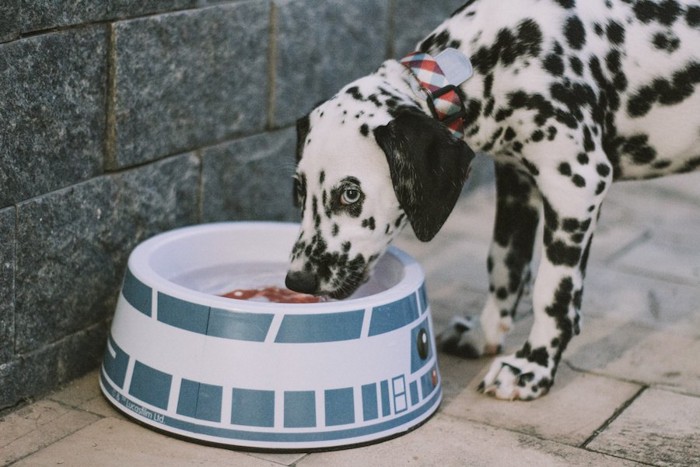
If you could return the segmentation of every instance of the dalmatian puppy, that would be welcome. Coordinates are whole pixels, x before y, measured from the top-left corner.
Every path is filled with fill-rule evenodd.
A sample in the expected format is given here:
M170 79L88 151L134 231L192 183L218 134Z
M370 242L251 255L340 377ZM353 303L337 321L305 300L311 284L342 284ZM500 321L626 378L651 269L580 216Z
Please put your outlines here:
M341 299L353 293L369 276L376 261L405 225L410 224L418 239L428 242L440 229L461 193L475 149L492 155L496 166L497 212L488 261L490 293L480 318L480 338L470 338L472 322L459 318L441 337L445 351L475 355L496 354L512 324L519 298L529 283L535 241L542 242L542 255L532 288L534 323L526 343L516 354L495 358L479 389L498 398L531 400L549 392L562 354L573 335L580 333L580 311L587 258L603 200L612 181L648 178L696 170L700 165L700 6L695 0L470 0L418 45L417 53L401 61L388 60L374 73L351 83L298 121L296 197L302 211L301 231L292 251L286 285L293 290ZM454 83L454 70L443 70L438 58L447 48L463 57L460 82ZM444 85L432 86L413 64L426 62ZM535 238L539 222L543 222L543 238Z

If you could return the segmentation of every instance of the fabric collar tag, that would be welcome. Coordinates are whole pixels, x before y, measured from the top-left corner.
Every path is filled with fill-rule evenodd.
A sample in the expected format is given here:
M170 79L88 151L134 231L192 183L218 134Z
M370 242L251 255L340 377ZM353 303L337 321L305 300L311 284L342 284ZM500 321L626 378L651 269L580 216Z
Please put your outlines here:
M410 70L428 97L426 101L434 117L448 127L456 137L463 138L465 123L466 109L460 93L457 87L473 75L473 68L468 57L457 50L449 47L434 58L427 53L415 52L403 58L400 63Z

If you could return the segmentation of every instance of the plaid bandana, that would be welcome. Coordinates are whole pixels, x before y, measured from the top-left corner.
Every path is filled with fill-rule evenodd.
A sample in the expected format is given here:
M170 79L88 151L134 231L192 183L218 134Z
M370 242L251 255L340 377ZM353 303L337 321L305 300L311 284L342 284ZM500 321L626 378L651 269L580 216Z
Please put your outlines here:
M462 99L457 91L457 85L462 83L450 83L447 77L436 60L427 53L415 52L403 58L400 63L410 70L428 96L427 103L434 118L442 123L458 138L464 138L464 133L466 110Z

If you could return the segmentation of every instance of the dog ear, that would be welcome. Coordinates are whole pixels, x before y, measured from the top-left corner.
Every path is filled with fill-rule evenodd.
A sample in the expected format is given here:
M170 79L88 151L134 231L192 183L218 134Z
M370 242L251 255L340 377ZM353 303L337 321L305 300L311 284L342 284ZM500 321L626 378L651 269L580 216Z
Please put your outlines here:
M310 130L310 122L309 115L299 118L296 123L297 136L296 147L296 163L298 164L302 157L303 149L306 139ZM295 179L293 186L292 198L294 207L301 208L299 200L300 181Z
M304 145L307 137L310 130L310 122L309 115L299 118L296 123L297 138L296 145L296 161L297 163L301 160Z
M475 155L465 142L457 138L440 122L417 110L409 109L402 112L388 124L374 129L375 139L385 153L389 166L392 181L397 198L419 240L426 242L434 237L447 219L458 199L469 172L469 166Z

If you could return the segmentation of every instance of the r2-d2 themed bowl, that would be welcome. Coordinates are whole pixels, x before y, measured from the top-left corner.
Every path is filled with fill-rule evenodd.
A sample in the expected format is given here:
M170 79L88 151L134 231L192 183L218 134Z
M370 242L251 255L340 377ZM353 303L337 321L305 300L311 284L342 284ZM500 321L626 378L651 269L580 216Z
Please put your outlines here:
M416 260L392 246L377 265L373 278L348 300L307 304L291 304L249 301L220 297L233 289L283 284L287 259L298 232L298 225L285 223L247 222L207 224L179 229L155 236L139 245L130 255L100 374L101 389L110 402L134 420L181 437L213 444L268 450L310 450L362 444L402 434L422 423L438 409L442 396L430 311L424 287L424 275Z

